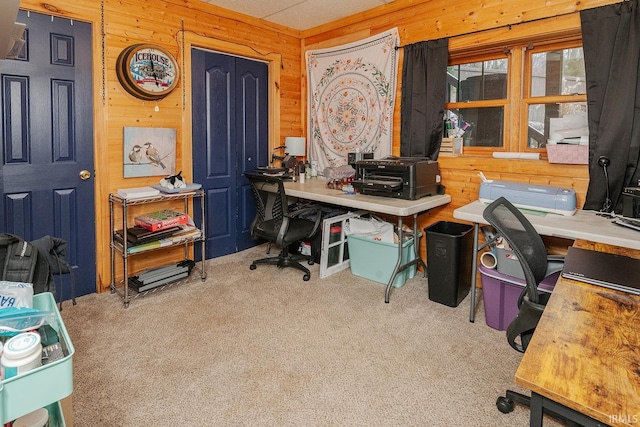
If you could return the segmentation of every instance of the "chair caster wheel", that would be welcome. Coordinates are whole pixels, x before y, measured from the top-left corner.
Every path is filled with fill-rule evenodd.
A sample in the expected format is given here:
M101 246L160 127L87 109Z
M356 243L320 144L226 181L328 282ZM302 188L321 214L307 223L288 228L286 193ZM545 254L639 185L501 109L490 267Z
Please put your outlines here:
M310 276L309 274L305 274L303 277L303 281L308 281L310 280Z
M251 264L250 266L250 270L254 270L258 267L254 264Z
M308 265L314 265L314 260L308 260L307 263L308 261Z
M499 396L496 402L496 405L499 411L505 414L507 414L513 411L514 409L514 402L506 397L502 396Z

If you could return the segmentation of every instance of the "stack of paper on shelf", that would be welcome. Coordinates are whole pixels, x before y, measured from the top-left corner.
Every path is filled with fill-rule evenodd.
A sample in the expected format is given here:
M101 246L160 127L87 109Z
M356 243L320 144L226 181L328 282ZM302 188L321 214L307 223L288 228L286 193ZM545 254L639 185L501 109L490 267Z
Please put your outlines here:
M180 230L174 233L166 239L170 239L173 243L177 243L189 240L192 240L201 237L201 230L194 226L186 225L180 225Z
M159 190L146 185L145 187L139 187L119 189L117 190L117 194L121 197L127 199L134 199L150 197L156 196L160 194Z

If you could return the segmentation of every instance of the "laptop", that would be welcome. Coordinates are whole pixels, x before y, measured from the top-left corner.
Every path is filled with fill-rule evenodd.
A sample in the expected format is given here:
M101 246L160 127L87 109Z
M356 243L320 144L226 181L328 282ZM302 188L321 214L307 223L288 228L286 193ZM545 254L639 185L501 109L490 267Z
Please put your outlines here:
M625 292L640 295L640 260L625 256L607 253L572 247L570 247L566 255L562 275L563 278L571 279Z

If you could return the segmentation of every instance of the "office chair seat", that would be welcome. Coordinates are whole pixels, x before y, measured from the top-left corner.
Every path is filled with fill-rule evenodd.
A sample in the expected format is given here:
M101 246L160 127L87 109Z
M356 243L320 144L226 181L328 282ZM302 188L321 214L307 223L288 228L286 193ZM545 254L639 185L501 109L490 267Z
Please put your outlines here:
M319 207L308 206L290 210L282 179L278 177L272 177L256 173L246 173L245 175L250 182L256 206L256 214L250 228L252 238L257 239L262 238L279 247L281 251L278 256L254 260L250 266L250 270L255 270L258 264L266 264L275 265L280 268L292 267L304 272L303 278L304 282L310 280L310 271L298 261L306 260L309 265L314 265L313 256L294 253L290 253L289 249L291 245L306 239L310 239L318 232L322 213Z

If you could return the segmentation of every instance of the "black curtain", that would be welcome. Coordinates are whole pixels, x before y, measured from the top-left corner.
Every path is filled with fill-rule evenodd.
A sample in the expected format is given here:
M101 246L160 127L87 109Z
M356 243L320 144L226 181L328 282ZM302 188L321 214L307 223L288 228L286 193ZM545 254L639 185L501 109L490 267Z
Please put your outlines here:
M415 43L404 47L404 55L402 77L401 108L401 134L400 155L404 157L428 157L433 160L437 160L442 140L444 117L444 111L448 57L448 38Z
M583 209L621 212L622 187L637 186L640 175L638 165L640 158L640 66L640 4L638 0L634 0L581 11L582 38L586 72L589 133L589 185ZM604 158L609 159L609 166L603 168ZM607 174L609 185L607 189Z

